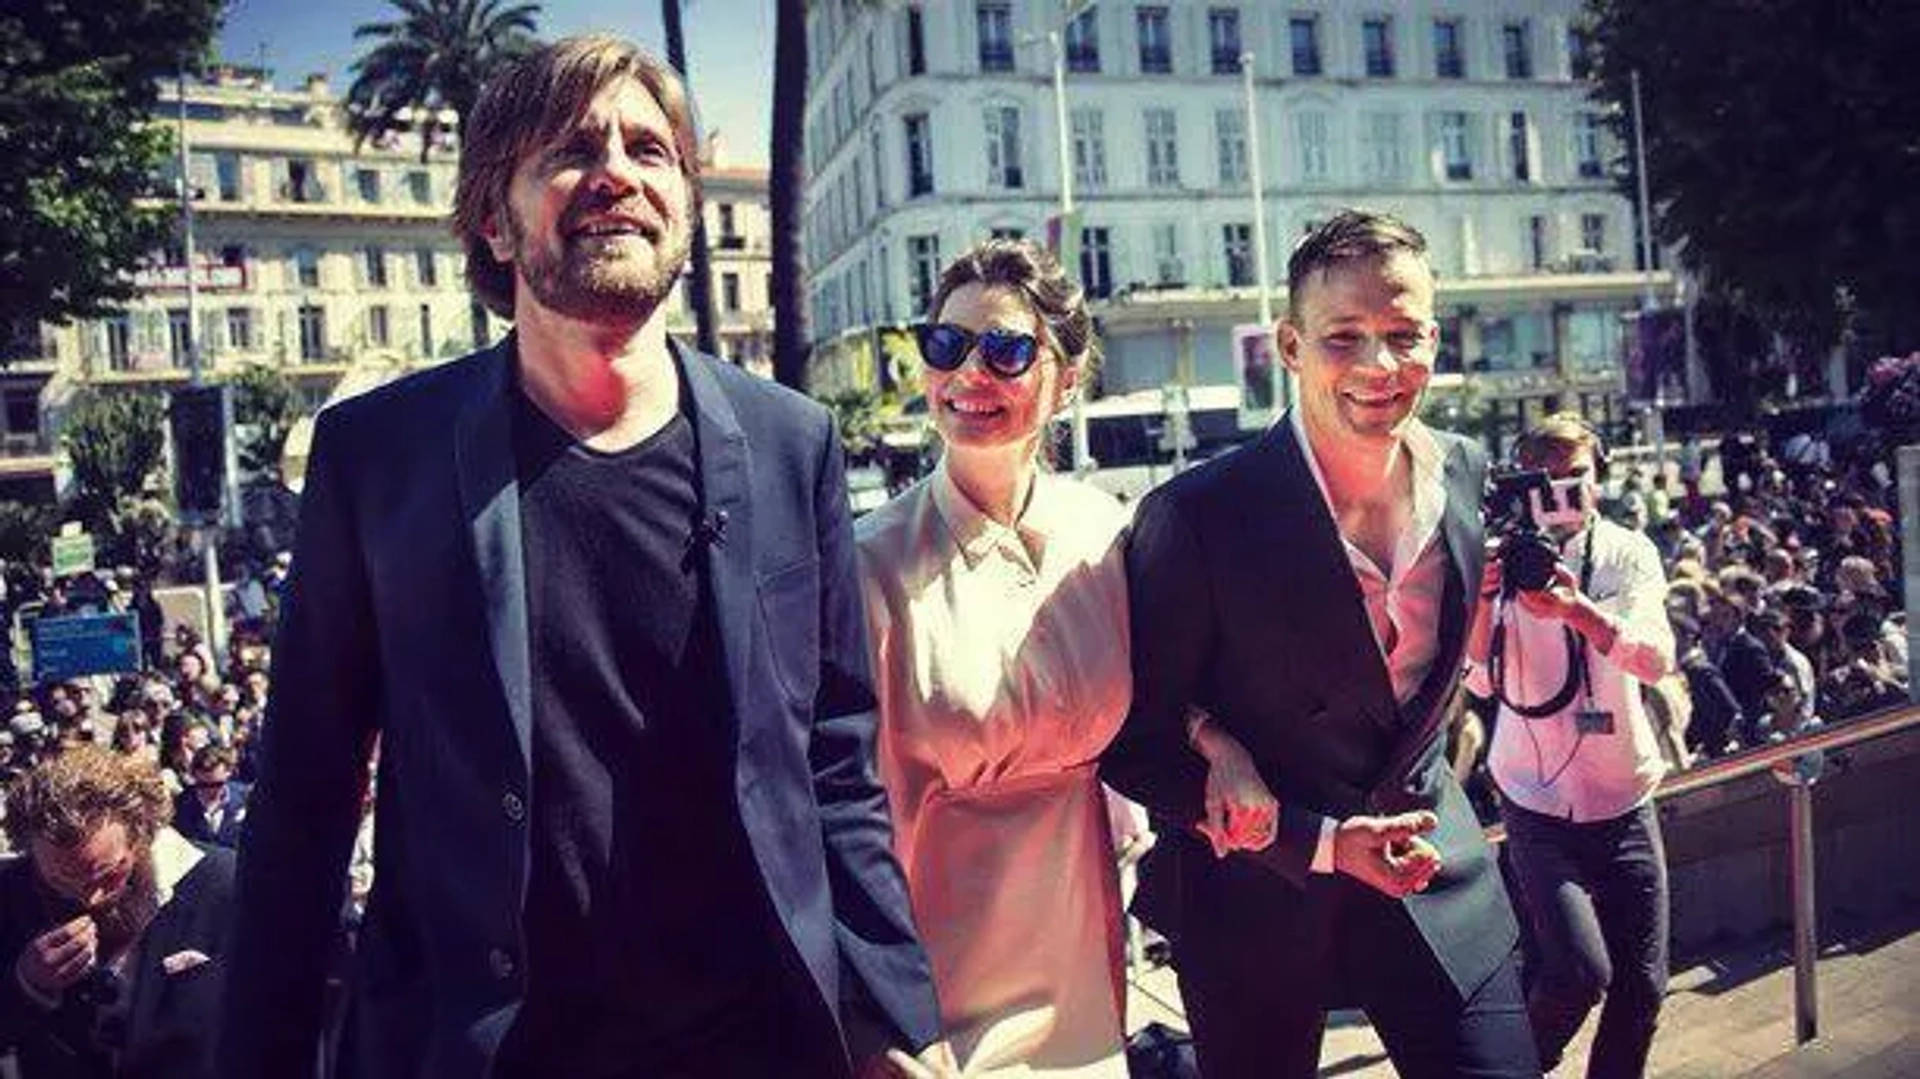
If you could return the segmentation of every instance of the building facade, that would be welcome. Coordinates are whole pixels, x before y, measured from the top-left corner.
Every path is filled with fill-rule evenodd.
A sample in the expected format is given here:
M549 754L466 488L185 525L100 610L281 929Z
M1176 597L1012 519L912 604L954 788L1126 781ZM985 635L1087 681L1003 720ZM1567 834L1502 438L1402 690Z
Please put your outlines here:
M806 254L821 385L873 378L865 327L920 318L945 260L989 234L1045 237L1060 208L1064 160L1076 205L1067 248L1103 327L1105 392L1237 379L1233 327L1257 322L1259 292L1253 229L1265 230L1273 311L1285 310L1285 259L1299 235L1343 206L1364 205L1397 213L1427 234L1440 281L1441 370L1461 373L1476 395L1519 425L1546 406L1578 407L1604 417L1618 407L1623 314L1638 306L1643 289L1671 291L1668 275L1638 269L1633 207L1615 191L1614 162L1624 151L1578 79L1573 0L1380 4L1372 0L1267 3L1188 0L1067 5L1045 0L924 0L874 5L828 0L812 13ZM1063 156L1053 83L1053 31L1062 52L1067 145ZM1256 144L1265 220L1251 208ZM1251 124L1241 56L1252 54Z
M341 101L318 76L297 90L277 90L259 70L227 67L185 87L185 133L193 211L195 296L189 316L184 238L136 274L139 297L109 317L44 328L38 340L15 346L15 361L0 376L0 497L51 498L58 469L55 433L62 404L76 387L95 384L169 389L190 380L189 341L209 377L264 363L291 376L310 409L320 406L348 372L361 371L356 388L455 357L495 340L508 327L469 294L463 250L448 228L457 175L457 145L450 135L422 161L418 138L411 134L357 147L346 129ZM706 175L704 212L714 252L713 287L723 352L742 363L771 366L765 171L714 167ZM668 306L670 331L690 343L695 328L689 307L676 295ZM180 88L163 83L155 122L179 124ZM180 170L175 158L163 169L162 188L174 189Z

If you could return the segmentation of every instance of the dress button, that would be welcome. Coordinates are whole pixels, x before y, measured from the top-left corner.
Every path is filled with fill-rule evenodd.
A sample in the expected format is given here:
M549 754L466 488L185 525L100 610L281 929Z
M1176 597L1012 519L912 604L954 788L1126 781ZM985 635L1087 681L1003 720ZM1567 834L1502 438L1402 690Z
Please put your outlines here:
M489 966L495 977L500 980L506 980L513 977L516 969L513 958L505 949L495 948L489 952Z
M503 796L501 804L504 813L509 820L515 823L519 823L524 819L525 807L521 798L516 794L510 791Z

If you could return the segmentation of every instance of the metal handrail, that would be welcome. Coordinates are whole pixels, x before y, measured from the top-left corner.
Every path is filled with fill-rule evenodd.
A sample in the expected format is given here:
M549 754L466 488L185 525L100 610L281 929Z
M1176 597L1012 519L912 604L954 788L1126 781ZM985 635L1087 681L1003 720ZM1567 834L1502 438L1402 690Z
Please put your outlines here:
M1908 705L1872 715L1811 729L1778 743L1717 759L1670 774L1658 789L1656 797L1671 797L1774 769L1778 765L1815 752L1844 748L1920 725L1920 705Z

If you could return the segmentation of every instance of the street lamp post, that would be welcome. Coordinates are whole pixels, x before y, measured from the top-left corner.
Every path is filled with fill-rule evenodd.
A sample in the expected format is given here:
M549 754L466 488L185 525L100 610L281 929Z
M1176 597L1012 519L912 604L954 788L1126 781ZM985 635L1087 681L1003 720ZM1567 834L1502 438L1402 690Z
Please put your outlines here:
M1052 84L1057 136L1058 164L1060 180L1060 249L1062 253L1069 249L1067 230L1073 227L1073 174L1065 86L1066 63L1063 27L1049 31L1047 38L1052 50ZM1075 474L1083 474L1094 469L1096 462L1092 459L1085 403L1087 388L1076 385L1071 402L1072 467ZM1069 22L1093 5L1089 3L1068 8L1063 16Z
M1259 322L1270 335L1273 331L1274 321L1271 306L1270 281L1264 210L1264 186L1254 81L1254 52L1242 51L1240 58L1248 140L1249 172L1254 220L1253 234ZM1292 399L1289 373L1283 364L1276 362L1270 368L1274 416Z
M179 71L177 85L178 146L180 177L180 208L182 217L186 307L183 341L189 364L190 384L197 389L204 383L196 335L197 299L194 197L190 167L190 148L187 123L188 115L186 70L183 64ZM202 530L204 587L207 610L207 643L216 658L225 655L226 631L218 557L219 519L217 514ZM222 429L223 442L228 433Z

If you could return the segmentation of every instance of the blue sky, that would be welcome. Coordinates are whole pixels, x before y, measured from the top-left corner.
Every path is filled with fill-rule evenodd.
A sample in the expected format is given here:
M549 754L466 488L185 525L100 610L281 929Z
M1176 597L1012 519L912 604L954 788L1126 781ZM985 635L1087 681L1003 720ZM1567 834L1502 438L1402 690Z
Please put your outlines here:
M720 130L730 164L764 164L767 159L774 16L772 0L687 0L683 20L693 92L700 109L703 128ZM360 24L387 20L395 10L384 0L231 0L218 46L224 59L234 63L257 64L263 54L280 88L298 87L308 72L327 72L337 92L343 92L351 79L349 68L364 43L355 43L352 32ZM665 55L660 0L545 0L538 27L543 38L588 31L614 31Z

